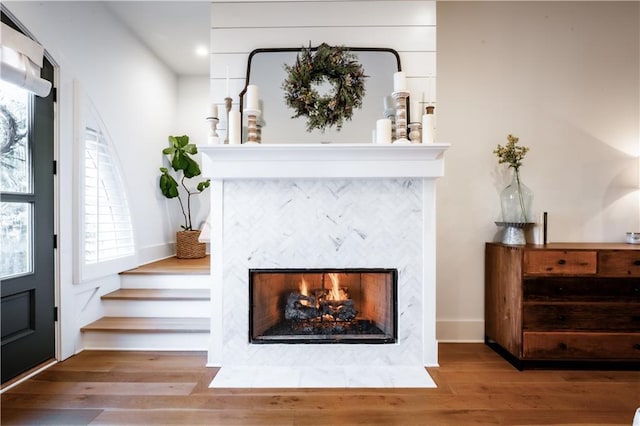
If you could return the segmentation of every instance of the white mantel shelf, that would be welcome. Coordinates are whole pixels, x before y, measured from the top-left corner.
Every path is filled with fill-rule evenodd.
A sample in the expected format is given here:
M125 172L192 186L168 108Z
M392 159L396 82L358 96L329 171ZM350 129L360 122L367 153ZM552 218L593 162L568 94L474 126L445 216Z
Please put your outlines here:
M444 153L451 145L436 142L435 144L388 145L364 144L254 144L232 145L199 145L198 149L203 158L203 176L214 179L291 178L434 178L444 175Z

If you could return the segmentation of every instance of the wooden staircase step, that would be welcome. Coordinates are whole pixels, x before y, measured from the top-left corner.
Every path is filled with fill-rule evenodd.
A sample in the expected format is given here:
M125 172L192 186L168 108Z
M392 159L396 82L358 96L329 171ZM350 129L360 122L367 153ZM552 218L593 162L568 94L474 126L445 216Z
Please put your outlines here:
M210 318L185 318L149 317L104 317L96 321L81 328L82 332L123 332L166 333L201 333L210 331Z
M165 301L176 301L199 300L205 301L210 300L210 291L207 289L120 289L102 296L101 299L106 300L142 300Z
M146 274L159 275L210 275L210 256L208 255L203 258L197 259L178 259L175 256L140 266L136 268L119 273L122 275L142 275Z

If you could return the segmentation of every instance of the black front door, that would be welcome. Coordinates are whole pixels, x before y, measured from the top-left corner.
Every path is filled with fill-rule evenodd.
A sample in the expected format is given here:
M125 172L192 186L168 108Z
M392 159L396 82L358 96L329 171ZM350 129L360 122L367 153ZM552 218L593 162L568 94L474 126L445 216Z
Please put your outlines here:
M55 356L54 285L55 281L54 252L54 125L53 92L46 98L38 97L1 81L0 110L1 129L0 186L0 208L1 212L0 235L2 239L0 247L1 311L1 379L3 383ZM53 65L46 60L41 74L43 78L53 82ZM12 26L2 14L2 22Z

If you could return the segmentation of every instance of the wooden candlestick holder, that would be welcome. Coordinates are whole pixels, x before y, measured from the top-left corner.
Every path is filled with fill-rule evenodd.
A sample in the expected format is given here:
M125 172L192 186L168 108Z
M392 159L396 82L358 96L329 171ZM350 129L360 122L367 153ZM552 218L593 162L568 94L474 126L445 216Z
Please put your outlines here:
M229 120L229 112L231 111L232 107L232 98L228 97L224 98L226 113L226 133L224 141L225 145L229 143L229 127L230 129Z
M208 144L218 144L219 142L219 136L217 132L217 126L220 120L216 117L207 117L206 120L210 126L208 138Z
M257 120L260 114L260 110L254 109L245 109L245 113L247 116L247 143L261 143L260 138L260 132L258 131Z
M393 92L392 95L396 101L395 124L395 136L393 144L409 144L410 142L407 138L407 111L406 102L410 92L404 91L399 92Z

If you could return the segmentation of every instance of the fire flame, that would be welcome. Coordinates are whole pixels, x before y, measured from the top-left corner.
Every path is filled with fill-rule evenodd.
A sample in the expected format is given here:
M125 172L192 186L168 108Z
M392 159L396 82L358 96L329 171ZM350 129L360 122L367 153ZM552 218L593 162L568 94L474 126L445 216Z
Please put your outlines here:
M307 296L309 295L308 289L308 285L306 281L303 276L303 278L302 278L299 286L300 294Z
M326 299L327 300L335 301L339 301L348 300L348 296L346 292L339 286L339 280L338 275L333 273L329 273L328 275L332 283L332 287L327 294Z
M306 281L303 276L300 282L299 287L299 291L301 295L306 296L308 297L309 295L308 285ZM301 305L310 307L311 306L311 302L307 300L300 300Z

